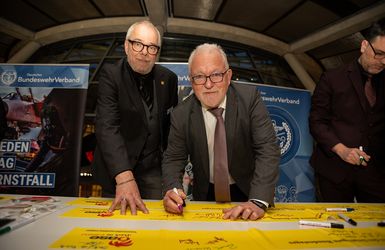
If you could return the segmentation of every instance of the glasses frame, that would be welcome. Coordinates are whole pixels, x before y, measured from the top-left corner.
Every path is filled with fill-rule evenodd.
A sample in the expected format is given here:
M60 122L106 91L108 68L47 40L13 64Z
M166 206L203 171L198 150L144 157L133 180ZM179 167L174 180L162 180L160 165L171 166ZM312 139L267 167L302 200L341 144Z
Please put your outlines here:
M156 45L147 45L142 43L142 42L134 40L127 39L127 41L131 43L132 47L132 48L135 52L139 52L143 51L143 50L146 46L147 53L149 53L151 55L157 55L160 49L160 47ZM134 43L140 44L142 46L140 50L136 50L134 46ZM154 53L150 52L149 48L156 48L156 53Z
M199 75L191 76L192 82L193 84L198 85L205 85L207 81L208 77L212 83L218 83L223 81L224 75L228 72L229 68L224 71L219 73L213 73L208 76L204 75ZM196 82L195 78L198 77L203 77L201 76L205 77L205 81L202 83L196 83ZM212 78L215 75L219 75L221 76L221 80L217 81L213 81Z
M377 53L375 49L372 45L370 41L368 41L369 46L371 47L374 53L374 58L380 60L384 59L385 58L385 54L381 54Z

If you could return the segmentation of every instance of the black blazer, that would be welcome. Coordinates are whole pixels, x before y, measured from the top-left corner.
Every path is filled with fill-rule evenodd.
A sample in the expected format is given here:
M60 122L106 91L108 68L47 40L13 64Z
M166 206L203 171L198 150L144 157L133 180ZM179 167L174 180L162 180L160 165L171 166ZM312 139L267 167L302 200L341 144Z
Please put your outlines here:
M280 150L276 141L276 135L268 112L255 86L231 83L228 90L227 95L225 122L228 157L229 171L238 186L247 197L265 201L273 205L274 192L279 173ZM209 184L209 164L208 151L205 127L201 105L195 95L192 95L175 108L171 116L171 126L169 138L169 143L162 162L163 182L164 192L174 187L182 188L182 175L189 155L193 167L192 170L194 175L193 192L194 200L206 200Z
M385 170L384 166L385 130L384 102L385 92L385 71L376 76L377 80L377 101L372 111L365 95L363 80L358 62L355 61L340 68L326 72L321 77L320 81L317 85L312 98L312 102L309 120L310 131L317 144L314 150L310 161L316 172L336 183L340 182L344 179L352 165L342 160L338 155L331 151L332 147L340 142L349 147L356 147L363 146L372 157L368 165L380 167Z
M127 59L123 58L114 65L106 65L100 75L97 102L95 128L97 140L97 145L94 163L95 177L102 186L109 186L113 191L115 183L114 177L121 172L134 169L147 138L149 132L147 118L141 97L134 80L123 67L128 67ZM172 108L177 105L178 100L177 95L177 76L171 71L166 68L159 65L155 65L153 71L156 97L158 108L158 114L161 141L162 149L166 148L170 121L169 118Z

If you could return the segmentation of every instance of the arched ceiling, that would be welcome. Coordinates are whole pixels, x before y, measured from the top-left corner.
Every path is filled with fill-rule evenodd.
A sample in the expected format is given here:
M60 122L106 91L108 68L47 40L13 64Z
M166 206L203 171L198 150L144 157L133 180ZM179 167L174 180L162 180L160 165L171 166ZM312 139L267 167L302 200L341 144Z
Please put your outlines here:
M103 33L126 32L129 25L137 20L145 18L151 20L163 32L188 34L213 37L237 42L261 48L283 56L290 54L297 54L298 58L306 67L307 71L318 71L313 59L324 68L330 68L351 59L357 55L361 38L360 31L369 26L372 22L385 17L385 0L238 0L3 0L0 19L0 62L17 61L23 62L30 54L21 52L28 50L32 52L44 45L69 38Z

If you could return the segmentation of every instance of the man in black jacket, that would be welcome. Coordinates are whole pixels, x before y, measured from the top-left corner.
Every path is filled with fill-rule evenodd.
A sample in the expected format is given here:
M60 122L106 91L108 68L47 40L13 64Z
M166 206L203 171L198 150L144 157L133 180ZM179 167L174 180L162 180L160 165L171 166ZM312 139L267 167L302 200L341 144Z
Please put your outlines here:
M102 185L103 196L115 196L115 200L110 208L110 212L120 205L121 213L124 214L128 205L132 214L136 214L137 209L147 213L148 211L141 198L150 199L162 199L161 176L161 163L162 153L167 144L169 125L169 115L172 109L177 103L177 76L169 70L155 63L160 49L161 41L159 31L150 21L142 21L134 24L128 29L124 46L127 57L120 60L114 65L106 65L100 75L96 114L96 131L97 145L94 164L96 180Z

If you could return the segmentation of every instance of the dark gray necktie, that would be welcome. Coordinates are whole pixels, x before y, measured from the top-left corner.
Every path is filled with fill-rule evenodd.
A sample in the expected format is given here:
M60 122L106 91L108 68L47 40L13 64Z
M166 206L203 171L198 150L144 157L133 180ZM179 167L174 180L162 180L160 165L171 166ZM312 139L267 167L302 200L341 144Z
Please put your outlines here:
M142 97L142 98L147 105L150 110L152 109L152 101L151 94L149 92L149 88L146 88L145 84L146 84L145 80L141 78L139 78L139 90Z
M365 84L365 94L369 103L372 108L376 102L376 93L374 87L372 83L372 76L368 76L367 80Z
M224 202L231 201L229 182L228 160L227 157L227 148L225 128L224 121L222 115L224 108L215 108L215 109L208 110L216 117L217 121L215 129L214 144L214 183L215 197L216 201Z

